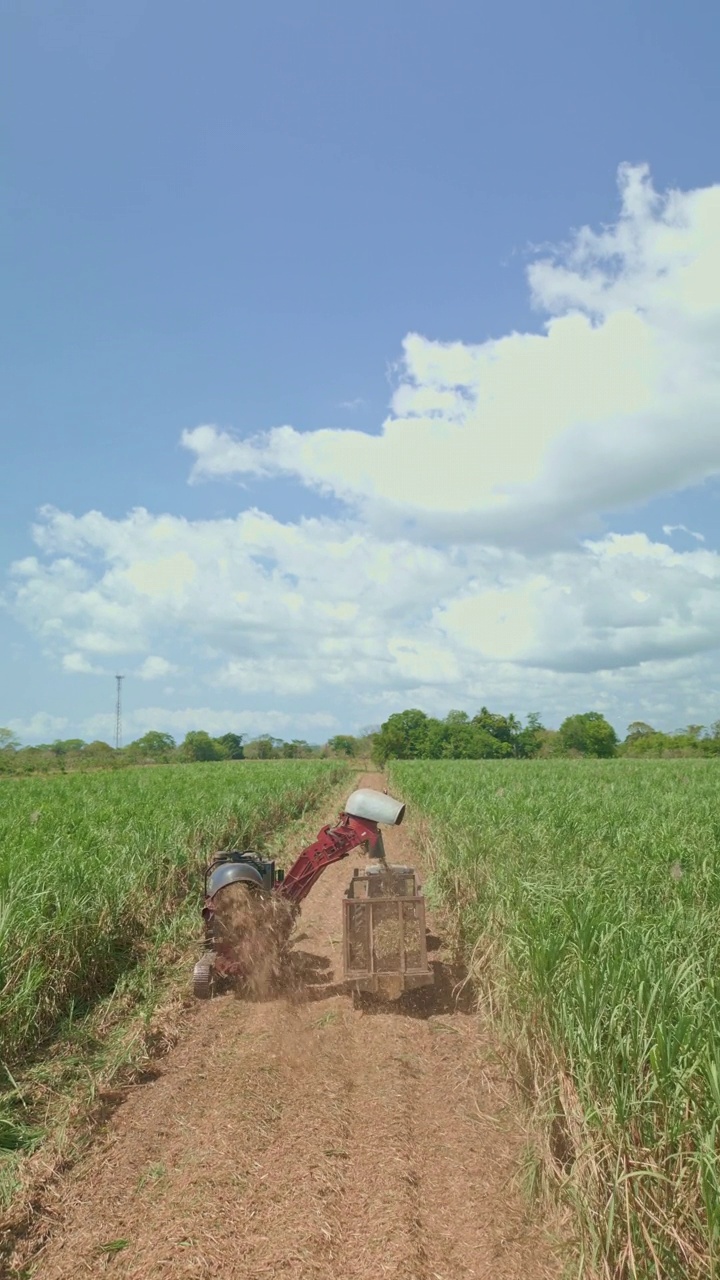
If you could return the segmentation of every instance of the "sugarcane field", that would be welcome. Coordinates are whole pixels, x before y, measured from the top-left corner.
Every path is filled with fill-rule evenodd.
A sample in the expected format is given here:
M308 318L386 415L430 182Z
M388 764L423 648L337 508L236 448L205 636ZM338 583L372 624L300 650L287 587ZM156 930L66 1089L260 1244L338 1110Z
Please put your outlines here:
M3 1262L8 1274L55 1277L111 1270L125 1276L369 1275L562 1277L583 1258L589 1274L622 1274L626 1254L661 1258L664 1275L707 1276L717 1230L715 1168L710 1156L717 1096L717 966L714 780L711 761L392 761L385 772L359 775L347 761L275 761L151 769L2 784L3 913L0 1018L5 1079L1 1097Z

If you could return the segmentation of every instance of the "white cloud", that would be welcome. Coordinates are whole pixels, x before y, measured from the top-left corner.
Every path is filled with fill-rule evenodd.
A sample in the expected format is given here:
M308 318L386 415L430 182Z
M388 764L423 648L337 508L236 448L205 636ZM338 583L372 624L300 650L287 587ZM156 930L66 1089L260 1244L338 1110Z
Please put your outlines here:
M485 540L524 547L556 543L608 512L637 505L653 495L690 486L720 473L720 368L716 355L720 338L720 186L660 197L653 189L645 166L620 169L621 214L617 223L597 234L585 226L565 247L529 267L528 276L534 304L548 317L542 333L515 333L477 345L436 342L413 333L405 339L400 382L381 436L354 430L298 431L286 424L242 442L209 424L184 433L182 442L195 456L193 479L233 475L291 475L362 510L379 530L400 529L415 520L419 534L456 541Z
M397 706L424 690L425 701L491 700L504 687L513 706L512 683L532 707L539 689L562 711L566 694L581 676L591 703L607 674L631 671L640 690L652 663L671 662L716 650L720 633L720 555L703 547L681 552L640 532L588 540L567 549L534 554L485 546L433 548L401 540L382 542L353 521L308 520L286 525L252 510L232 520L192 522L138 511L117 522L92 514L78 518L47 510L38 540L64 562L71 547L77 560L98 566L75 591L74 608L50 634L44 622L57 621L54 560L34 571L30 619L76 670L87 660L83 645L117 601L134 619L131 642L163 647L172 657L149 656L134 673L141 678L164 678L180 665L209 690L230 691L260 724L268 697L290 700L289 717L323 709L339 723L374 718L390 700ZM194 566L165 592L146 592L155 559ZM17 608L25 609L28 574L21 576ZM237 715L204 708L228 726ZM611 694L626 687L618 677Z
M30 744L55 740L68 726L69 722L66 717L58 716L43 712L39 712L27 718L11 719L7 726L20 738L22 742Z
M231 688L240 693L287 695L293 696L311 694L318 688L315 674L307 660L282 658L270 654L263 658L232 660L223 666L216 674L213 682L219 687Z
M705 542L705 538L703 534L690 530L685 524L676 524L672 525L668 524L661 527L666 536L671 536L674 532L679 531L685 532L691 537L700 542Z
M141 679L146 681L158 679L163 679L170 675L175 674L179 671L178 667L161 656L149 655L134 674Z
M720 187L659 197L642 167L621 172L622 210L617 224L597 234L584 227L563 249L530 267L529 288L548 321L540 334L514 333L477 346L407 336L399 381L381 436L354 430L298 431L287 425L242 442L208 424L183 434L195 458L193 477L292 475L347 502L346 516L283 522L250 507L233 518L194 521L138 509L115 521L94 510L81 516L44 508L33 531L37 553L13 565L12 609L68 671L92 670L101 656L137 655L136 677L161 680L182 669L193 710L147 707L126 713L126 737L149 728L267 731L303 735L354 723L358 727L412 702L435 711L485 704L523 711L536 707L555 723L570 710L593 706L620 719L695 716L720 694L720 556L701 544L682 552L644 532L602 533L601 514L720 474ZM703 535L668 523L665 537L682 531L703 544ZM233 699L242 711L201 704Z
M596 673L718 649L720 633L720 555L703 549L678 554L667 544L653 542L643 533L609 536L570 552L556 552L530 561L523 555L505 556L502 584L488 589L480 580L476 588L463 593L436 611L435 620L453 644L461 645L468 654L561 672Z
M178 636L212 665L214 683L245 689L307 694L324 685L347 685L360 675L377 684L385 679L393 660L385 642L386 627L409 636L448 588L462 586L466 572L450 553L405 542L386 544L350 523L314 519L286 525L251 509L233 520L193 522L136 511L116 522L94 512L77 518L47 508L36 530L36 540L50 560L18 575L14 606L19 617L44 637L48 647L78 655L96 652L106 618L118 608L129 622L108 639L129 653L161 643L177 650ZM61 565L64 578L74 578L70 606L63 609L63 598L56 589ZM169 561L184 566L179 578L162 576ZM169 674L146 659L138 674Z
M77 652L71 652L63 655L62 660L62 666L64 671L74 674L106 674L106 670L91 663L84 654Z
M170 733L178 739L195 730L203 730L215 736L228 732L237 732L251 736L262 733L269 733L276 737L293 732L299 726L310 741L313 734L316 740L323 741L339 724L333 715L326 713L311 713L295 716L273 709L264 711L220 710L210 707L177 708L173 709L160 706L148 706L134 709L123 717L123 741L127 742L153 729ZM115 718L109 713L88 717L81 726L87 739L97 736L109 741L114 739Z

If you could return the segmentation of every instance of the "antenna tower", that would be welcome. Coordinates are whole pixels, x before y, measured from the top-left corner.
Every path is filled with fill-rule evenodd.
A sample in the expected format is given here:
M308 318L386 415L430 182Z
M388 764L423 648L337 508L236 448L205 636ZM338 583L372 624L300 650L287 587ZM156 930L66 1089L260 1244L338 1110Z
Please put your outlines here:
M124 676L118 674L116 677L116 686L117 690L116 699L115 743L116 750L120 750L122 738L122 683Z

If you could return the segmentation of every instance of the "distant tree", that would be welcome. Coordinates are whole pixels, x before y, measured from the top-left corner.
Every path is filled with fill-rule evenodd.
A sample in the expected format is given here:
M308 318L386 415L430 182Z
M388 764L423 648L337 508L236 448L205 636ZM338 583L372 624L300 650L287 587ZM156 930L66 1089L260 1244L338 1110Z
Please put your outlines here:
M192 731L187 733L180 749L182 758L191 762L203 762L217 760L222 758L221 750L206 731Z
M422 757L432 759L449 758L451 753L450 749L452 726L436 718L427 718L424 726L422 748Z
M58 756L66 756L73 753L80 752L87 744L81 739L70 739L66 740L56 740L51 744L50 749Z
M282 746L282 740L274 737L268 734L263 734L248 743L245 749L245 754L248 758L267 759L277 758L280 753Z
M244 758L243 740L244 736L229 732L215 739L215 741L225 754L225 758L235 760Z
M629 741L657 733L651 726L644 722L640 721L633 721L627 726L626 741Z
M425 755L426 736L428 721L427 715L419 709L412 709L392 714L382 726L373 743L373 757L381 766L390 758L404 759L421 758Z
M485 730L468 719L463 719L461 713L457 716L447 717L444 721L429 719L426 725L424 754L426 758L469 759L500 758L510 753L510 746L500 742Z
M591 711L566 718L561 725L558 734L559 743L563 751L575 751L587 756L602 757L610 757L616 755L617 737L614 729L600 712Z
M484 705L473 718L472 723L479 728L510 749L500 754L511 754L517 758L529 758L539 753L543 743L543 735L545 731L540 719L539 713L533 712L529 714L526 725L523 729L522 723L512 712L507 715L493 713Z
M641 757L661 756L666 752L673 749L673 739L668 735L654 730L650 733L645 732L628 735L618 749L619 753L624 756Z
M0 770L3 766L3 762L7 763L8 768L12 768L14 772L31 773L38 772L47 773L57 769L59 761L47 747L39 746L19 747L15 753L0 754Z
M167 759L175 749L175 739L169 734L158 731L149 731L144 735L129 745L127 754L156 761Z
M541 722L539 713L531 712L527 718L527 722L524 728L518 728L514 733L512 744L514 754L519 758L532 758L540 753L543 742L543 735L547 732Z
M484 705L479 712L472 719L473 724L501 742L508 744L512 749L515 739L521 728L520 723L512 713L508 716L492 713Z
M286 759L305 758L313 754L314 750L306 740L293 739L295 740L281 742L279 749L279 753L281 757Z
M330 749L334 753L351 757L356 755L358 742L354 736L346 734L339 734L329 739L327 744Z
M559 732L555 730L544 728L538 733L539 748L536 754L540 758L552 758L562 754L562 747L559 738Z
M94 740L83 748L82 754L84 759L95 759L99 761L108 762L114 758L114 750L108 743L102 740Z
M20 746L19 740L9 728L0 727L0 750L9 752L16 751Z
M390 758L501 759L511 757L530 757L539 753L543 745L545 731L537 713L531 713L525 728L514 714L500 715L483 708L472 719L462 710L452 710L441 720L427 716L424 712L414 709L391 715L371 741L373 757L380 765Z
M71 753L70 758L74 767L82 770L87 769L115 769L121 762L117 755L116 751L103 740L95 740L84 746L80 753ZM63 757L63 761L69 757Z

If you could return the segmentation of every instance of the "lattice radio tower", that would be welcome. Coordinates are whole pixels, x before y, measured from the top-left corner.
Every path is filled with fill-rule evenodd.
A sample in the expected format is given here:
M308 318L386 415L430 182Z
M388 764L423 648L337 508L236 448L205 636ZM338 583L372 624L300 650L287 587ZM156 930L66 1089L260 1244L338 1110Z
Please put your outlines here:
M116 708L115 731L115 746L116 750L120 750L122 739L122 682L125 676L117 674L116 677Z

